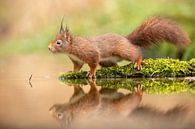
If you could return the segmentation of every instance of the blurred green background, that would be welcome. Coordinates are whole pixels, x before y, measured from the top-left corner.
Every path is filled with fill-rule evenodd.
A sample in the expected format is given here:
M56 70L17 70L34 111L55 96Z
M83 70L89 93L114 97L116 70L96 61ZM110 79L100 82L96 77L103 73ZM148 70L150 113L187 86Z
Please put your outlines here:
M185 60L195 57L195 12L195 0L74 0L70 1L66 0L35 0L31 1L23 0L0 0L0 57L8 55L18 54L22 55L31 54L49 54L47 47L50 42L56 35L58 33L61 19L64 15L65 19L64 22L68 24L71 32L75 35L78 35L86 37L113 32L123 35L127 35L143 22L144 19L153 16L160 16L167 17L174 20L186 30L192 41L191 45L188 47L184 53L183 58ZM153 47L148 50L144 50L144 57L171 57L176 58L177 52L176 48L172 45L163 43L161 45Z

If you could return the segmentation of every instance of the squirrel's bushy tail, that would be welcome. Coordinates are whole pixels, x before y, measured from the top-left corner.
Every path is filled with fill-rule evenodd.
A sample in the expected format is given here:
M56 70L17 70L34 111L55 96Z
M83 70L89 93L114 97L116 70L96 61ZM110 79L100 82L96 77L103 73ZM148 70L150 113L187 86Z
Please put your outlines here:
M186 32L183 31L177 24L172 21L166 19L160 18L151 18L147 20L140 26L130 34L127 37L128 40L132 43L139 46L146 47L147 47L153 44L156 44L162 41L166 41L175 45L180 48L187 46L190 42L190 40Z

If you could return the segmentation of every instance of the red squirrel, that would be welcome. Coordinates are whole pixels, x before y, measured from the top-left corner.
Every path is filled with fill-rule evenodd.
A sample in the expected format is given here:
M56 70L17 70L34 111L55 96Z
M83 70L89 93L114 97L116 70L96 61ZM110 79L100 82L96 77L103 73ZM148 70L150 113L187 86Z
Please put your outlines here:
M133 32L126 36L118 35L120 34L110 33L88 38L81 37L71 34L67 26L64 30L63 25L63 20L62 20L59 34L56 37L48 46L49 50L54 53L64 53L68 55L74 65L74 71L79 71L85 62L90 66L90 70L87 74L88 78L95 78L96 69L98 64L103 67L108 67L117 65L117 62L124 60L132 61L135 65L135 67L139 70L141 69L142 59L142 54L141 47L147 48L153 44L156 44L163 41L166 41L175 45L180 48L186 47L190 42L190 40L186 32L183 31L177 24L170 20L156 17L145 20L137 29L136 28Z

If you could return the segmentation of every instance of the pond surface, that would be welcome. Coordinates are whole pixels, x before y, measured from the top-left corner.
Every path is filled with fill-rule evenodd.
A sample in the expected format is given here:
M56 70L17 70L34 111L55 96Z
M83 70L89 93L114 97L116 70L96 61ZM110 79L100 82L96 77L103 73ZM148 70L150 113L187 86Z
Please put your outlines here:
M169 82L159 80L155 81L147 79L143 79L111 80L85 80L69 82L65 83L58 80L59 74L61 72L69 72L72 68L72 63L64 57L50 56L43 55L43 56L32 55L30 56L19 56L3 57L0 61L0 129L56 129L65 128L84 129L89 128L97 129L101 128L106 129L120 128L127 129L131 128L146 129L154 128L155 129L195 129L195 93L194 78L182 79L168 79L173 81ZM133 88L126 88L127 85L133 83ZM29 83L29 78L32 73L31 83L32 87ZM180 89L176 90L177 85Z

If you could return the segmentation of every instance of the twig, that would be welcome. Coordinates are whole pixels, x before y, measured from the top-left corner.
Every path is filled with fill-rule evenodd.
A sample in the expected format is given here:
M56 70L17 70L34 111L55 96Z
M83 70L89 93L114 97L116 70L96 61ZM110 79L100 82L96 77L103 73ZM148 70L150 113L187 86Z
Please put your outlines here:
M32 88L31 80L32 76L32 73L29 78L29 84Z

